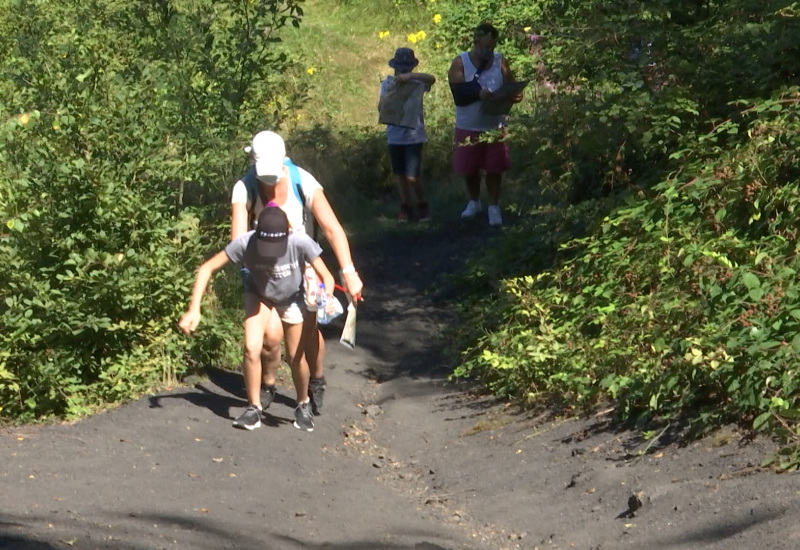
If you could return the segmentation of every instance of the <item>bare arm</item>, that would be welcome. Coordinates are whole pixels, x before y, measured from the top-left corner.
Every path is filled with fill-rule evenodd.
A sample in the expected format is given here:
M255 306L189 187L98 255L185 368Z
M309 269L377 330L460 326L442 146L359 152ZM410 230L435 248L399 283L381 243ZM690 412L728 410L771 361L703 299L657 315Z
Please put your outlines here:
M472 82L473 88L469 90L465 90L461 87L453 86L466 83L463 61L460 55L454 59L448 72L448 79L456 106L464 106L479 100L489 99L492 95L488 90L483 88L475 81Z
M460 56L459 56L454 59L448 72L448 80L449 84L454 84L463 83L466 81L465 78L463 62Z
M400 82L406 82L410 80L414 80L419 81L425 84L428 88L432 86L436 81L435 76L425 73L415 73L404 73L396 76L395 79Z
M322 189L315 190L311 210L326 238L332 247L343 274L346 289L353 297L357 297L361 294L363 285L353 265L348 239L341 225L331 207Z
M221 251L202 264L198 271L193 288L190 304L188 309L179 322L179 326L184 333L189 334L195 330L199 323L201 318L201 305L203 296L210 280L215 273L230 261L225 251Z
M501 57L501 73L503 76L503 82L514 82L515 78L505 57Z
M503 82L515 82L516 80L505 57L502 57L501 62L501 73L503 77ZM516 103L522 101L523 97L523 92L521 91L511 97L512 101Z
M233 240L247 232L248 220L249 217L246 203L243 202L231 203L232 210L231 221L231 240Z

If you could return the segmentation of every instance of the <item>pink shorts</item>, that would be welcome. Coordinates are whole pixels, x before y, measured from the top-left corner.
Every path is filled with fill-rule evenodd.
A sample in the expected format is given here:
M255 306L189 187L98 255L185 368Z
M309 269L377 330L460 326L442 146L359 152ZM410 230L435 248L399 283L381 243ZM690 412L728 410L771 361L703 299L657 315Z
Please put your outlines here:
M511 165L510 151L507 141L488 143L478 141L483 132L455 128L454 150L452 162L453 168L457 173L464 175L471 175L476 173L481 169L490 174L500 174L510 169Z

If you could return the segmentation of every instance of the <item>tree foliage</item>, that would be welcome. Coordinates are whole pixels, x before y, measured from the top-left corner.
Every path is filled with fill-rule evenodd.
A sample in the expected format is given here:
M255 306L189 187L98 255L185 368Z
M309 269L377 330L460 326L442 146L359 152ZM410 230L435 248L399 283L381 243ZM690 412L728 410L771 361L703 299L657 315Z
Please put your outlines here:
M298 24L302 13L298 0L148 1L45 2L32 0L4 0L0 25L3 56L0 63L0 256L7 262L0 279L0 415L22 419L79 414L98 403L117 400L174 377L186 368L188 357L207 364L234 347L239 334L224 317L209 325L209 337L197 344L177 337L175 320L188 294L197 262L208 249L219 245L225 233L208 224L208 211L219 215L233 171L241 168L245 159L233 149L256 129L280 122L285 104L302 100L304 91L284 81L295 70L293 58L279 46L276 33L284 24Z
M740 1L580 2L444 2L441 10L499 22L507 38L505 45L540 85L538 110L523 141L532 145L529 166L538 176L540 185L564 199L564 208L537 209L469 273L471 286L492 295L466 310L481 321L471 335L459 375L481 375L498 393L527 399L551 398L579 409L607 400L616 401L620 418L635 420L689 418L699 433L721 422L751 420L756 428L775 426L787 437L798 438L794 421L800 414L797 365L800 352L797 228L800 71L795 54L800 36L796 3ZM790 451L781 465L796 468L800 456ZM512 38L521 31L529 36L527 43Z

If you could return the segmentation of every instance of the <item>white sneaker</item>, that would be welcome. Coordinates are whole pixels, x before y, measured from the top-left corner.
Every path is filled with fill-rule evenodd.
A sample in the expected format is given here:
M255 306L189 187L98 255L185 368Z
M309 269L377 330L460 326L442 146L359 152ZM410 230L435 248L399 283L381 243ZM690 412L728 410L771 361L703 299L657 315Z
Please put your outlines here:
M479 200L470 200L464 210L461 214L461 219L471 219L475 217L479 213L482 211L482 206Z
M498 205L489 205L487 210L488 214L489 225L491 226L498 227L503 225L503 221L501 211Z

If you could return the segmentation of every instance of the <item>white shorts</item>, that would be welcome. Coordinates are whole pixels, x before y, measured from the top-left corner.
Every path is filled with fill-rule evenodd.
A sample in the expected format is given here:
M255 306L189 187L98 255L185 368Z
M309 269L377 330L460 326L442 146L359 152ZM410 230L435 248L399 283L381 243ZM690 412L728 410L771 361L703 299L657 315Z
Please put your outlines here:
M292 301L289 305L283 306L275 306L282 322L293 325L303 323L305 308L304 300L301 295L300 297Z
M288 305L276 306L267 300L256 294L251 292L245 292L245 302L250 299L260 302L270 308L275 307L280 319L283 323L294 325L304 323L304 314L306 310L302 293L298 293Z
M252 286L249 282L248 275L248 270L243 267L240 271L243 283L243 295L245 298L245 308L247 301L246 295L250 295L255 299L260 301L269 307L275 307L282 322L293 325L303 323L304 319L304 314L307 309L304 298L302 293L297 293L289 304L282 306L275 306L254 292Z

